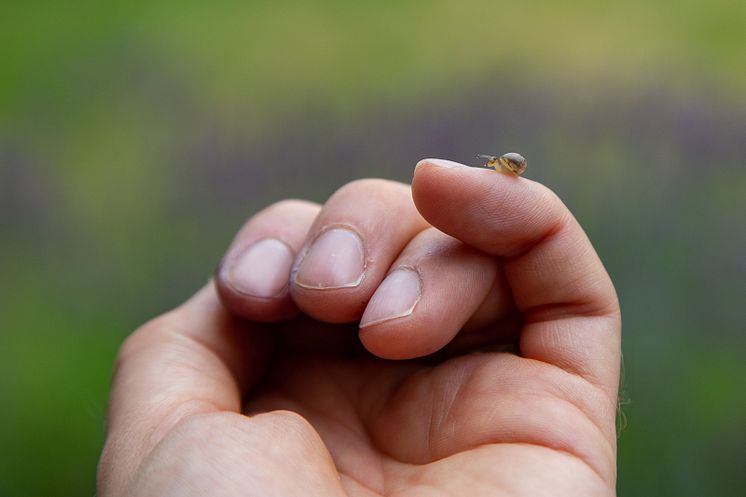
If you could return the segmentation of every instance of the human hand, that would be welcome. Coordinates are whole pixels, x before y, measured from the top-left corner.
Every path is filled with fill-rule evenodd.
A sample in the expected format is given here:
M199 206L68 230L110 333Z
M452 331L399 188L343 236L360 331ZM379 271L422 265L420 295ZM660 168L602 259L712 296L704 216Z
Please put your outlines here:
M113 383L107 442L99 464L98 495L260 496L614 495L616 471L615 419L620 359L620 315L614 288L584 232L556 196L537 182L437 160L420 162L411 186L380 180L364 180L345 185L322 206L300 201L283 201L256 214L239 232L216 275L216 281L179 308L148 323L130 337L120 349Z

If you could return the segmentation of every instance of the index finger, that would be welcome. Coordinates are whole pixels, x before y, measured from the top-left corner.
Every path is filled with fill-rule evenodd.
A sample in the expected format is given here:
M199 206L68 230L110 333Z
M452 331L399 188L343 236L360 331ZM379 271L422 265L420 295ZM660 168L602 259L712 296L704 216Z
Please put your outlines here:
M436 159L427 159L420 162L415 171L412 187L415 204L425 219L438 229L479 249L504 259L504 270L517 306L525 319L520 341L521 356L552 364L583 377L607 391L612 399L616 399L620 359L620 313L615 290L604 267L583 230L566 207L552 191L537 182L484 169L472 168L453 162Z

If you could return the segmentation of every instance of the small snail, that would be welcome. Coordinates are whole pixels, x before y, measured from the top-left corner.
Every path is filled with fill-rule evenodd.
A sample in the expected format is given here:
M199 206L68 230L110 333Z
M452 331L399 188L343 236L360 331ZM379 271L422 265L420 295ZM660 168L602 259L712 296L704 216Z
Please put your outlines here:
M527 162L525 158L519 154L515 153L507 153L498 157L489 155L478 155L478 157L487 161L485 165L487 167L493 167L497 171L508 172L517 175L521 175L525 170L527 166Z

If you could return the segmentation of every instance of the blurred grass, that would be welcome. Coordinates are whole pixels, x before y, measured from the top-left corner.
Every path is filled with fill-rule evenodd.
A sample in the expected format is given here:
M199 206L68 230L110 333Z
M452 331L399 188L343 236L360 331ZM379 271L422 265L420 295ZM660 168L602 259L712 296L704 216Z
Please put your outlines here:
M617 285L624 311L628 426L620 438L620 495L734 495L746 482L738 467L745 443L743 294L745 233L740 229L746 190L746 68L741 59L746 40L746 3L739 1L692 2L572 2L282 2L75 2L5 2L0 19L0 298L0 495L92 495L96 459L102 442L108 377L117 345L136 325L176 304L205 281L236 227L254 210L281 197L300 196L321 201L344 181L373 174L407 181L413 163L425 154L469 161L475 152L524 150L532 165L529 176L546 182L564 198L590 234Z
M30 107L40 112L84 112L90 109L74 105L76 98L101 99L113 104L111 91L123 91L147 78L137 70L153 73L153 63L164 65L179 81L176 89L198 97L194 101L230 114L248 110L259 119L277 117L312 97L339 111L354 110L383 98L408 101L426 85L429 92L452 88L454 84L504 72L529 84L565 84L573 86L590 81L634 87L665 75L668 91L686 91L692 82L714 81L720 89L741 96L746 78L746 67L741 63L746 7L743 2L721 0L706 7L695 1L565 2L404 2L349 3L336 1L312 2L297 0L279 4L264 1L222 2L211 7L199 2L76 2L75 8L56 2L11 2L6 7L1 33L5 53L0 90L0 105L9 107L15 117L27 115Z

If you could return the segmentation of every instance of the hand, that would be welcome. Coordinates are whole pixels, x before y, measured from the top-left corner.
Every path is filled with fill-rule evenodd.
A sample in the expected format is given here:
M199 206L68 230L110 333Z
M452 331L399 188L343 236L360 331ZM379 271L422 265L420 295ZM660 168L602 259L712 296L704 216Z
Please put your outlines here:
M614 495L616 470L615 418L620 358L620 315L615 292L607 274L580 226L552 191L533 181L438 160L425 160L417 166L412 186L381 180L363 180L343 186L323 206L301 201L283 201L258 213L240 230L217 272L216 279L183 306L148 323L129 338L120 350L113 383L107 442L99 464L99 496L349 496Z

